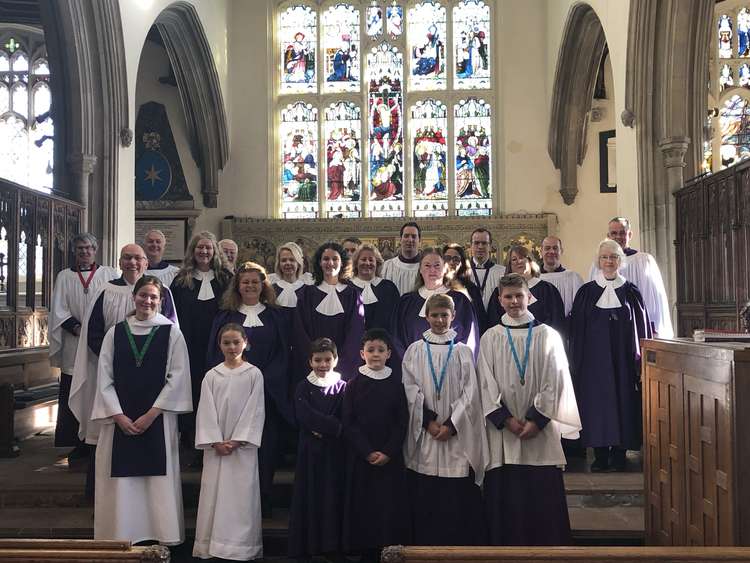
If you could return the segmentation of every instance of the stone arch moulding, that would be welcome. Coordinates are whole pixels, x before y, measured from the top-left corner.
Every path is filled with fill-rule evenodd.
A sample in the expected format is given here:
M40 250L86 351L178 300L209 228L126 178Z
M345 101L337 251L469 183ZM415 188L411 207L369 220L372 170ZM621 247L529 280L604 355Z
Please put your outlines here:
M561 177L560 194L567 205L573 204L578 192L577 179L577 167L582 164L586 151L587 116L590 109L599 66L606 46L606 40L601 23L593 9L588 4L577 4L570 9L564 30L556 68L551 105L551 117L548 144L548 153Z
M208 41L196 10L192 5L185 2L178 2L169 6L156 18L155 25L164 41L168 56L175 74L181 101L185 115L192 156L201 171L201 189L205 207L216 208L218 203L219 184L218 177L229 158L229 140L226 113L218 76Z

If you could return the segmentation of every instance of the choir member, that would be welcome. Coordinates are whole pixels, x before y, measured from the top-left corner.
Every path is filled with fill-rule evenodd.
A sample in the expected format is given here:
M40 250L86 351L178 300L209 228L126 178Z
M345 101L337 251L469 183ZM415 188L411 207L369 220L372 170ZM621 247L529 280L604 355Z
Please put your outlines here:
M471 251L472 257L470 262L472 279L476 285L480 288L482 294L485 311L489 306L493 292L498 286L499 279L505 274L506 268L493 262L490 255L492 250L492 237L490 231L481 227L475 229L471 235Z
M273 479L280 455L280 440L285 429L294 425L293 409L288 398L289 386L287 327L283 314L275 302L275 293L262 266L252 262L245 262L240 265L222 299L221 309L214 319L208 346L208 365L212 367L220 364L223 356L219 337L222 327L229 323L234 323L244 328L248 344L243 357L263 373L265 400L265 425L259 452L261 500L265 515L272 515L271 498Z
M360 292L365 314L365 329L380 328L385 329L389 328L393 314L398 304L400 297L398 290L393 282L379 276L384 261L377 248L371 244L365 243L359 247L352 256L353 276L350 281Z
M576 296L571 314L570 343L571 367L583 424L582 445L594 448L595 460L591 467L591 471L606 471L612 465L616 471L624 470L626 462L626 450L639 450L642 442L641 396L640 385L640 339L651 337L651 329L643 299L637 287L618 273L626 259L623 249L617 242L608 239L600 242L597 258L599 272L593 280L583 285Z
M477 369L480 382L483 410L485 414L490 456L484 483L484 495L491 545L569 545L572 540L562 473L566 460L561 444L561 435L577 439L581 425L563 341L558 332L538 322L528 310L529 293L526 278L513 272L500 280L500 298L505 312L499 324L489 329L482 338Z
M205 451L193 553L194 557L227 559L245 561L263 558L261 510L258 471L258 451L264 426L264 377L259 368L244 361L244 352L249 342L242 326L229 322L220 329L217 339L224 361L207 372L203 381L196 423L196 447Z
M309 348L309 374L299 382L295 392L295 411L300 430L299 435L294 486L290 516L288 547L289 556L304 559L317 555L337 555L341 548L341 536L344 469L344 446L342 440L341 408L346 384L335 369L337 364L337 350L335 342L329 338L320 338L313 341Z
M473 351L458 340L458 333L451 328L455 310L452 297L444 294L434 294L426 302L428 329L408 347L403 362L403 382L409 410L409 424L404 445L404 455L410 496L413 545L483 545L487 539L480 489L488 454L485 429L481 413L481 401L475 372Z
M566 318L570 313L577 290L584 284L579 274L571 270L564 268L561 263L561 257L563 253L563 245L561 239L555 236L548 236L542 242L542 256L543 262L541 272L541 279L553 285L559 292L564 304Z
M410 537L406 482L402 448L406 434L409 416L404 389L400 379L386 364L391 355L392 344L389 334L379 327L365 332L360 353L366 365L358 367L358 373L347 382L342 411L343 432L348 446L346 461L346 490L343 517L342 544L346 553L362 553L373 561L380 561L379 551L386 545L408 544Z
M659 267L655 259L651 254L631 248L630 244L633 234L630 228L630 221L623 217L616 217L609 221L607 237L620 245L627 258L621 268L621 273L624 278L636 286L640 292L650 319L652 330L655 336L662 338L672 338L674 334L670 313L670 306L666 290ZM600 268L599 263L593 262L588 280L595 280Z
M296 370L303 369L310 342L321 337L331 338L337 345L340 369L345 376L351 375L361 363L359 355L359 344L364 331L364 308L358 291L347 283L351 274L351 260L341 246L335 242L326 242L318 248L313 258L313 276L315 285L305 285L296 291L298 301L294 317L293 351L296 357Z
M148 267L146 271L146 275L151 275L159 278L166 287L170 287L169 286L179 271L179 268L163 260L163 255L166 249L166 238L163 232L157 229L151 229L144 235L143 245L148 261Z
M399 254L395 257L385 261L382 270L382 277L391 280L399 290L400 296L414 290L419 271L421 230L416 222L407 222L400 228L400 243Z
M471 302L460 286L448 277L445 263L438 249L427 248L423 251L419 265L417 289L402 296L394 316L391 333L394 339L394 349L398 358L403 358L403 354L410 344L422 338L422 334L430 327L426 312L426 302L432 295L446 293L451 297L455 305L452 329L457 333L456 341L466 344L477 354L480 335L478 321Z
M221 239L218 244L226 260L226 268L234 274L236 267L238 252L238 245L233 239Z
M55 447L73 447L72 451L67 455L69 463L88 455L89 450L78 436L79 425L68 404L76 356L82 325L86 311L100 287L108 281L118 277L116 270L110 267L97 265L95 261L98 242L95 236L89 233L79 233L72 239L71 244L75 259L75 266L60 272L55 280L49 314L49 352L50 366L61 368L57 420L54 441Z
M215 237L212 233L203 231L195 235L188 245L182 267L171 285L176 305L181 329L187 343L190 356L190 368L192 385L193 411L197 409L202 381L207 368L207 353L212 324L218 310L221 297L231 281L232 274L226 269L224 259ZM186 448L193 449L195 426L195 412L180 418L181 439ZM199 466L201 457L197 451L191 464Z
M152 276L142 276L133 288L135 311L106 332L99 357L96 393L91 418L102 423L96 455L96 483L94 537L99 540L118 540L131 542L156 541L169 546L184 542L184 524L178 448L177 415L192 410L188 354L185 341L179 328L159 312L164 291L161 281Z
M357 237L348 237L342 240L342 246L346 251L351 258L362 244L362 240Z
M481 335L488 328L486 311L483 300L481 289L475 284L470 275L471 269L463 246L457 243L449 243L443 246L442 251L443 258L447 268L448 276L454 281L462 285L470 299L478 320Z
M565 340L567 330L564 305L559 292L553 285L540 278L540 269L527 247L515 245L509 249L506 264L506 272L511 273L518 273L526 279L530 291L529 302L529 310L534 316L537 321L548 325L562 333ZM496 288L493 293L492 302L488 312L489 326L496 326L505 312L502 307L499 288Z
M304 285L313 284L312 276L304 271L304 257L302 249L295 242L288 242L279 246L276 253L274 273L270 274L269 279L277 295L277 304L287 309L294 309L297 304L296 291Z

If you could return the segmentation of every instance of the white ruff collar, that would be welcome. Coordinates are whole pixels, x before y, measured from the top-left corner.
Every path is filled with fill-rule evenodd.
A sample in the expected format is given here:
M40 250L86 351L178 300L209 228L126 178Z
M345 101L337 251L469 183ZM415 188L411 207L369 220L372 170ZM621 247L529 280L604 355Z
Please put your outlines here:
M294 308L297 304L297 299L296 290L306 284L303 279L299 278L294 282L288 282L284 280L278 275L275 280L268 280L279 286L282 290L277 297L276 301L278 305L289 308Z
M381 370L375 370L371 369L365 365L358 368L359 373L368 377L372 379L378 380L382 380L387 379L391 375L392 371L391 367L386 366Z
M264 326L259 316L266 308L264 304L260 303L253 305L243 305L237 310L246 316L245 320L243 322L242 326L247 327L257 327Z
M449 342L457 337L457 332L452 329L448 329L445 333L441 334L434 334L431 329L424 332L423 335L424 338L431 343L441 344Z
M316 375L314 371L311 371L307 377L307 381L316 386L321 387L328 387L338 382L341 378L340 373L333 371L328 372L325 377L321 378Z
M426 319L426 306L427 300L433 295L446 293L450 290L446 287L441 285L441 286L434 290L427 289L426 286L422 286L418 289L418 293L425 301L420 309L419 316Z
M210 270L203 272L196 269L193 274L194 279L202 281L197 299L200 301L207 301L215 298L212 286L210 282L215 278L214 271Z
M515 318L511 317L508 313L503 314L501 318L501 322L505 325L510 326L518 326L523 325L529 323L533 321L535 317L531 312L527 310L525 314L522 314L519 318Z
M616 278L608 281L600 270L595 277L596 284L605 289L597 302L596 307L604 309L609 309L620 308L622 305L615 291L615 290L625 284L626 279L618 273Z
M376 287L382 280L382 278L376 276L371 281L363 280L357 277L352 278L351 282L356 286L363 290L361 299L364 305L378 302L378 299L373 290L372 287Z
M326 294L325 298L320 302L316 308L316 311L325 316L334 316L345 312L337 294L347 288L346 284L339 283L335 285L331 285L325 282L323 282L315 287Z

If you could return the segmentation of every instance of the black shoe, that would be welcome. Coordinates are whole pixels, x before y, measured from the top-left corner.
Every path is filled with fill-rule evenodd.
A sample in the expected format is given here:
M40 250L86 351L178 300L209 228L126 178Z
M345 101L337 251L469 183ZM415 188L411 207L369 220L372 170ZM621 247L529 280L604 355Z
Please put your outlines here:
M596 458L590 467L590 472L605 472L609 470L609 463L608 459L602 458Z
M625 472L627 464L626 459L626 450L618 448L613 448L612 457L611 470L617 472Z

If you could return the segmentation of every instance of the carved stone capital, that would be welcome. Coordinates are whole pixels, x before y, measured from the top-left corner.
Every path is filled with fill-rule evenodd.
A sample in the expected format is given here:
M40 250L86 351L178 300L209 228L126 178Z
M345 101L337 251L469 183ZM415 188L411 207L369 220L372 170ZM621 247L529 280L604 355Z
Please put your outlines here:
M92 154L71 154L67 156L67 161L74 173L84 175L89 175L93 173L95 169L97 161L97 156Z
M631 110L626 108L622 112L620 118L623 125L632 129L635 125L635 114Z
M574 202L578 192L579 191L576 185L562 185L559 191L566 205L572 205Z
M132 129L125 127L120 130L120 142L123 147L129 147L132 145L134 134Z
M680 136L678 137L671 137L663 139L658 143L660 149L664 157L665 166L667 169L674 168L683 168L686 166L685 157L690 141L689 137Z

